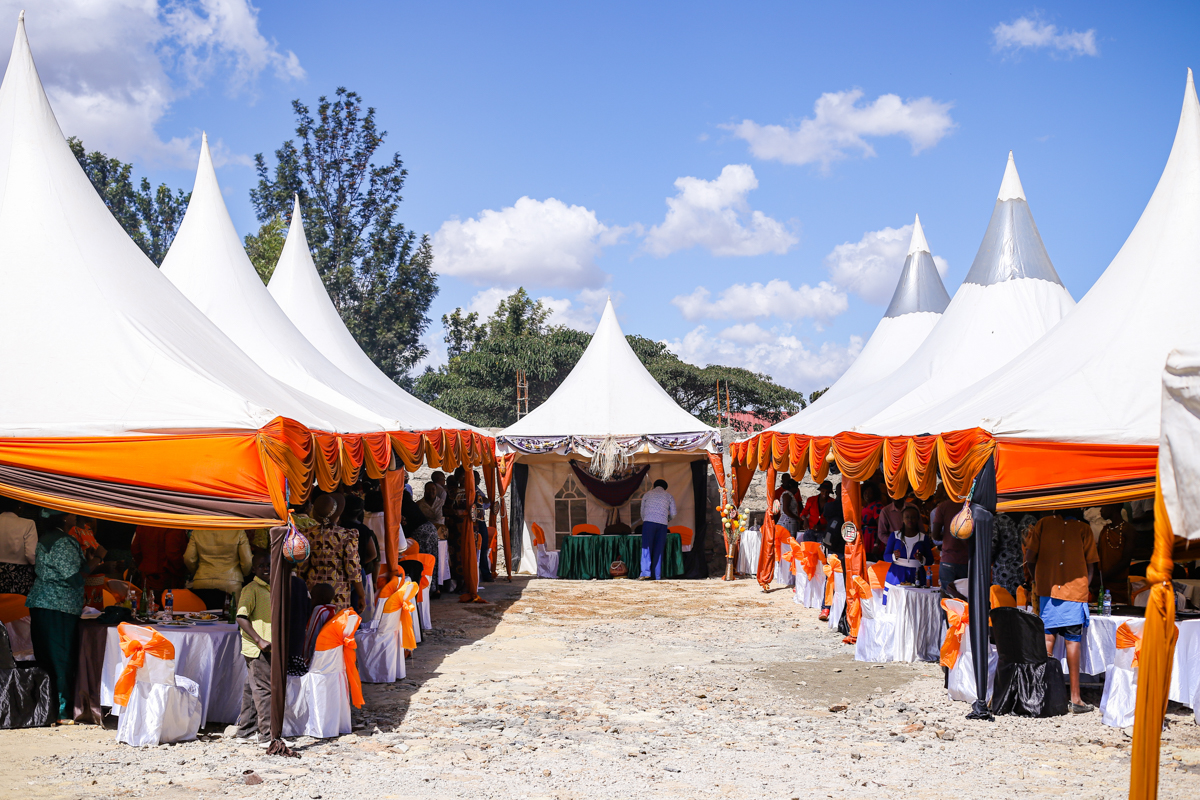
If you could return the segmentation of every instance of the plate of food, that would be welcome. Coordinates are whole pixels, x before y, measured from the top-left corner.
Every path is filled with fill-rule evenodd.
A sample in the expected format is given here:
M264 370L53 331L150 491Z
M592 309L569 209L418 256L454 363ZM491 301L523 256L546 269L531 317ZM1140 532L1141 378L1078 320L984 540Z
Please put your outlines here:
M218 615L208 612L188 612L183 615L185 619L196 622L207 621L216 621L219 619Z
M156 622L155 624L160 627L165 627L184 628L191 627L192 623L182 620L173 620L171 621Z

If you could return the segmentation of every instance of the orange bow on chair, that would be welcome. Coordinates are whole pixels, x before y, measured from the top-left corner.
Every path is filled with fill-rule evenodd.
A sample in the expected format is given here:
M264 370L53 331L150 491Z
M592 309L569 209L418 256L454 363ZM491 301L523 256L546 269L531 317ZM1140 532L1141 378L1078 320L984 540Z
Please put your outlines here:
M1134 632L1128 622L1123 622L1116 630L1116 647L1118 651L1127 651L1119 654L1130 660L1129 669L1138 669L1142 639L1140 632ZM1132 654L1127 653L1132 648Z
M959 600L948 598L942 600L941 604L947 615L948 627L946 637L940 651L940 664L952 670L958 659L961 647L962 637L966 634L969 624L969 612L967 604Z
M324 625L318 635L316 650L329 650L341 645L349 687L351 704L360 709L364 703L357 661L355 633L362 619L351 609L345 609Z
M148 639L144 642L130 634L126 627L136 627L123 623L118 626L121 651L128 659L116 682L114 690L114 705L123 707L127 705L137 679L138 670L144 667L147 653L165 661L175 660L175 650L173 644L156 631L152 631Z
M818 564L825 564L825 557L818 543L814 542L802 542L801 548L798 558L799 563L808 579L812 580L817 572Z
M800 543L793 537L789 536L781 546L782 560L789 562L791 574L796 574L796 565L802 551Z
M396 601L400 608L401 617L402 647L406 650L410 651L415 649L417 644L413 624L413 614L416 610L415 597L421 589L421 585L410 581L404 585L396 595L391 599Z

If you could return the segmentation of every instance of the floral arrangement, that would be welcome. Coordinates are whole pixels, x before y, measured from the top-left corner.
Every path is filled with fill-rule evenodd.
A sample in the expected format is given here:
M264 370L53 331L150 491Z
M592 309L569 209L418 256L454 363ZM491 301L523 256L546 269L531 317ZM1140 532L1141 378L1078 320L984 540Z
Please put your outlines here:
M741 535L749 527L747 512L740 512L732 503L715 506L721 516L723 531L726 543L726 572L724 580L732 580L734 576L734 564Z

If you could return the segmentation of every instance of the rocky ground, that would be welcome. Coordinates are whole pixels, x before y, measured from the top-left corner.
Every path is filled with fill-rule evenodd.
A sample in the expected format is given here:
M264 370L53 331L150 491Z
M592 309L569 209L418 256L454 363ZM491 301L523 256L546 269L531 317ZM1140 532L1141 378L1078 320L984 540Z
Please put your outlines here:
M923 664L863 665L811 611L792 604L790 591L761 594L752 582L556 582L522 579L485 585L490 605L463 606L446 598L433 607L436 626L409 663L407 679L394 685L366 687L367 706L355 715L356 733L330 741L299 739L300 759L267 758L257 747L222 738L215 728L195 743L140 749L115 744L113 731L90 726L0 732L0 796L39 798L174 797L347 798L609 798L617 796L779 798L867 797L988 798L1050 795L1077 798L1124 798L1127 794L1130 742L1122 732L1102 726L1098 714L1045 720L1002 718L994 723L966 721L966 706L946 700L939 667ZM1164 738L1161 797L1195 796L1200 789L1200 732L1188 710L1173 706Z

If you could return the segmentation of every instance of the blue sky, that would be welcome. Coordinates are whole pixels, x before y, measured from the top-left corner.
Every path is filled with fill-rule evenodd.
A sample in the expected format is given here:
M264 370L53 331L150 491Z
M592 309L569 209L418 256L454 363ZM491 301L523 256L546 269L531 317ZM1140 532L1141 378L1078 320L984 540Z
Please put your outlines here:
M195 0L155 5L147 0L105 3L102 9L64 0L24 3L33 51L65 132L135 163L141 174L189 189L201 129L215 142L228 204L242 234L258 228L247 195L255 180L247 157L276 148L292 131L291 99L308 103L344 84L365 96L410 171L401 217L412 229L435 236L441 291L433 305L429 341L437 361L441 314L461 305L488 311L502 291L521 285L553 305L557 321L588 329L611 293L626 331L667 341L688 360L750 366L804 392L829 384L846 366L881 315L907 248L907 229L918 212L951 294L967 272L988 220L1010 148L1054 266L1078 300L1121 246L1158 179L1176 128L1187 66L1200 66L1197 4L890 4L692 4L298 3ZM14 22L18 2L0 4Z

